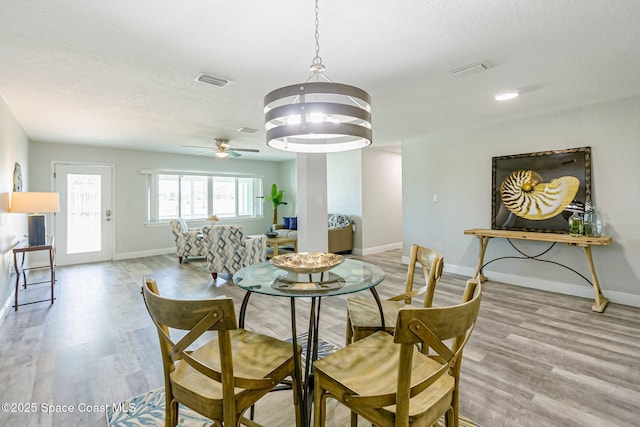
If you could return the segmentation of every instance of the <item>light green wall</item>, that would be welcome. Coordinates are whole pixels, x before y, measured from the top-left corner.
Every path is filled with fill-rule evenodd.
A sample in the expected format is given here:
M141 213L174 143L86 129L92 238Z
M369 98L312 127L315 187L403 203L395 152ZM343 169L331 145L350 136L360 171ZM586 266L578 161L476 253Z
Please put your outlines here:
M13 284L16 277L11 275L13 271L13 257L11 249L26 232L26 219L25 214L14 214L8 213L9 194L13 191L13 178L14 166L17 161L21 166L23 178L23 191L29 190L28 140L24 132L2 98L0 96L0 324L13 300Z
M594 247L593 253L599 278L605 294L613 301L640 306L640 230L638 224L640 176L637 170L640 159L640 96L533 117L484 128L443 133L402 143L403 174L403 239L405 257L413 241L443 252L446 270L471 276L477 261L478 243L474 237L463 235L463 230L471 228L491 228L491 181L492 157L513 154L588 146L592 147L592 188L596 205L604 217L605 233L613 237L613 244L608 247ZM593 291L586 281L562 268L530 261L511 260L495 262L484 271L495 280L593 298ZM551 259L573 267L588 276L589 272L580 248L556 245L548 255ZM494 239L489 245L486 259L515 254L505 239ZM516 245L529 253L539 253L546 245L541 243L516 241ZM439 195L439 202L433 203L432 194Z
M190 156L97 147L62 144L31 142L29 155L30 177L32 184L45 191L49 191L53 188L51 183L52 163L56 161L79 162L115 165L115 202L114 206L115 242L115 259L164 253L175 249L173 240L168 224L162 227L145 225L146 217L146 200L147 176L140 174L140 169L157 170L177 170L217 172L251 173L264 178L264 193L270 192L271 184L275 182L280 186L282 162L270 162L233 159L219 160L203 156ZM267 230L271 222L272 208L265 203L264 210L264 218L233 222L243 226L246 234L259 234Z

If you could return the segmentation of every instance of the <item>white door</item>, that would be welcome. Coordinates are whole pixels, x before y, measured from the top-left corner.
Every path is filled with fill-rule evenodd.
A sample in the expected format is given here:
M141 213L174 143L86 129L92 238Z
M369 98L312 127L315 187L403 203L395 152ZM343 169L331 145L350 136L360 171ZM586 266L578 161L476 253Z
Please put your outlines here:
M112 188L112 166L69 164L55 164L55 191L59 192L60 202L60 212L55 215L56 258L58 265L65 265L109 260L113 259L113 221Z

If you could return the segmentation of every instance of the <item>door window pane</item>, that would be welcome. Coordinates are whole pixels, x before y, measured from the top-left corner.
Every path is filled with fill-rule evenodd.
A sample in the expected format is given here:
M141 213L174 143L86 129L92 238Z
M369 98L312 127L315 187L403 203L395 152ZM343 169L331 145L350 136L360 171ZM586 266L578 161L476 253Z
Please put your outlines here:
M66 213L67 217L67 253L70 254L100 251L102 246L101 241L101 175L67 174L67 181L68 192Z

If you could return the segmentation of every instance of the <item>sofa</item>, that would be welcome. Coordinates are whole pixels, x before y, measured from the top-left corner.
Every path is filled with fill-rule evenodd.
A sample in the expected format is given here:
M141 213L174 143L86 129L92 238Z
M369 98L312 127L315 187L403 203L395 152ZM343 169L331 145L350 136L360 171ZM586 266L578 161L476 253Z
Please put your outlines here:
M353 222L346 215L340 214L329 215L328 222L328 252L333 253L340 253L345 252L350 254L353 249L353 239L354 227ZM281 237L297 237L297 217L289 218L285 217L283 223L276 225L276 233Z

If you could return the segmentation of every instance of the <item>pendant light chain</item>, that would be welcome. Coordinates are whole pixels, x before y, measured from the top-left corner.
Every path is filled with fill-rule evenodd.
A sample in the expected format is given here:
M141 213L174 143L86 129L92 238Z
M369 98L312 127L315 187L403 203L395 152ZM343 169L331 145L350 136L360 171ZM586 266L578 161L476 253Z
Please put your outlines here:
M319 7L318 0L315 0L315 22L314 20L315 28L315 56L312 62L312 71L315 67L315 72L320 72L324 68L322 64L322 59L319 55L320 48L319 43Z

